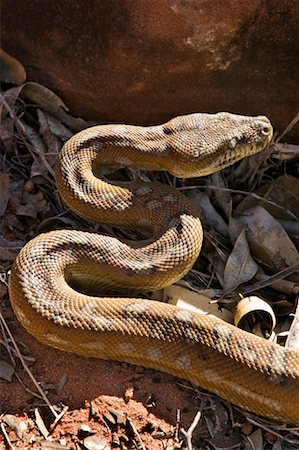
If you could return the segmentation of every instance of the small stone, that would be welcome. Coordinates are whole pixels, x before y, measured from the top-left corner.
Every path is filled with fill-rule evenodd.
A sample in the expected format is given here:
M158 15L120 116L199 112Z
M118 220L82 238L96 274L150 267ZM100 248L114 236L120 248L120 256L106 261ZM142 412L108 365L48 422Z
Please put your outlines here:
M113 416L109 411L105 413L104 412L103 417L105 421L108 425L110 428L114 428L116 425L116 421L114 416Z
M115 408L109 408L108 410L111 415L115 417L116 423L121 426L125 426L126 421L126 417L124 413L122 411L114 409Z
M111 448L107 441L99 436L100 435L93 435L95 436L90 436L84 439L83 442L84 448L87 450L110 450Z
M79 427L78 432L78 437L81 441L82 440L87 437L87 436L96 434L96 431L92 430L87 424L83 424Z
M117 433L113 433L112 436L112 441L111 439L112 444L112 448L116 447L120 447L120 439Z
M130 384L128 386L127 384L124 394L124 400L127 404L129 401L129 400L133 398L134 392L134 385Z

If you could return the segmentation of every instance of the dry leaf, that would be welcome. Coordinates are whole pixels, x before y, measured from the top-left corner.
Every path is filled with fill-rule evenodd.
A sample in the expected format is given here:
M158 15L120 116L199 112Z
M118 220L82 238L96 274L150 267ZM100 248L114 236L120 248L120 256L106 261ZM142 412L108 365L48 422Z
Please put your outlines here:
M299 264L299 255L296 248L283 228L264 208L258 206L249 210L243 215L238 218L241 223L246 226L246 236L248 240L252 254L266 265L271 268L276 272L280 269Z
M2 421L7 424L10 428L14 430L19 438L20 439L22 439L24 431L28 430L27 429L27 425L26 422L11 414L7 414L2 417Z
M38 108L37 109L38 117L40 125L40 129L42 134L47 133L50 135L53 135L60 138L63 142L69 139L73 134L69 129L65 127L61 121L49 114L45 112Z
M13 366L12 366L2 359L0 359L0 378L5 380L9 382L12 382L13 376L15 371Z
M39 131L39 135L40 135L46 148L46 158L51 167L53 167L59 151L62 146L62 142L50 129L48 119L49 115L41 110L37 109L38 117L40 125Z
M2 173L4 174L0 174L0 217L4 215L8 204L9 199L10 187L10 178L8 174L6 173Z
M82 129L87 127L87 123L83 120L79 118L75 118L67 113L68 109L62 100L52 91L44 86L34 82L28 82L23 85L22 93L21 91L20 96L21 98L25 98L29 100L33 103L39 106L53 116L61 120L64 124L68 126L72 129L78 131Z
M235 243L243 228L242 224L236 219L234 217L230 217L229 222L228 228L230 239L233 244Z
M16 85L20 85L25 82L26 78L26 72L23 65L16 59L0 48L0 53L1 81L7 83L15 84Z
M13 261L21 249L25 244L25 242L20 240L18 240L10 241L1 236L0 237L0 252L1 258L2 260Z
M251 449L258 450L263 450L264 446L263 443L263 437L261 429L259 427L259 429L255 431L247 437L247 441L245 445L245 450L253 450Z
M267 210L271 215L277 219L291 220L298 221L299 213L299 179L295 178L295 177L283 175L265 184L254 193L262 197L260 200L253 196L248 196L240 203L236 209L236 212L240 213L244 213L253 207L260 206Z
M253 278L256 273L258 269L258 266L251 256L244 229L243 229L239 235L235 243L233 250L229 256L225 266L224 275L223 288L225 291L229 291L235 289L241 284L246 282Z
M215 186L219 187L219 189L212 190L215 197L216 202L221 208L225 214L228 219L231 215L232 209L232 201L231 194L226 190L226 184L224 180L224 177L222 172L218 172L211 175L212 184ZM225 188L225 189L221 189L221 188Z
M299 147L298 145L290 144L285 143L285 144L276 143L274 146L275 151L271 156L276 159L280 161L289 161L293 159L298 159L299 157Z
M2 143L5 150L9 153L13 152L12 151L15 139L14 128L14 119L9 116L6 117L6 118L0 121L0 137L1 143Z
M41 434L43 435L46 440L49 435L49 432L46 427L38 409L39 408L35 408L34 413L35 411L35 422Z
M221 236L228 237L228 229L227 225L221 216L216 210L212 204L207 194L202 192L197 189L193 189L195 190L188 191L187 195L189 199L192 203L196 210L199 214L204 224L218 232Z
M16 117L13 109L18 98L26 99L35 104L45 111L46 111L54 117L58 119L68 127L75 131L79 131L87 127L89 124L80 118L76 118L67 113L68 109L61 99L53 92L49 89L35 82L27 82L20 86L8 90L1 94L2 98L0 113L3 120L9 113L12 117Z

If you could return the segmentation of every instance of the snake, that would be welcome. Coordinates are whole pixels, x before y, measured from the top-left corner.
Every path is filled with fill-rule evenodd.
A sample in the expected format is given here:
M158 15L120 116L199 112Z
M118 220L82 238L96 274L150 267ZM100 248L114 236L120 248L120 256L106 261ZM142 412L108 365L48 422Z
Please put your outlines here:
M210 175L233 164L243 158L261 151L270 143L274 131L267 116L250 116L221 112L217 113L194 113L176 117L161 125L145 126L117 124L102 124L85 129L72 136L63 146L58 155L55 167L55 178L58 190L64 202L81 217L124 230L130 230L139 233L140 239L89 232L73 229L52 231L38 235L22 248L12 267L9 284L11 303L16 316L25 329L44 344L83 356L126 362L165 372L190 382L252 413L271 419L299 425L299 353L297 349L283 346L238 328L209 314L203 314L163 302L146 298L142 293L157 290L174 283L188 273L200 255L203 233L200 217L185 195L167 184L136 179L114 179L112 172L123 173L118 169L127 168L151 171L166 171L175 177L194 178Z

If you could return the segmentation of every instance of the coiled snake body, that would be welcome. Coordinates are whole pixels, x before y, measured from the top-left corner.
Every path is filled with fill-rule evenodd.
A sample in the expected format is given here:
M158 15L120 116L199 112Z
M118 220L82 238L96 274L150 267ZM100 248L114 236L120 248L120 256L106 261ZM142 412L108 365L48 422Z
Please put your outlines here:
M206 175L219 170L248 155L262 150L272 137L272 128L267 118L239 116L227 113L212 114L193 114L176 118L162 125L151 127L140 127L120 125L102 125L85 130L72 137L61 150L56 167L56 182L61 195L65 202L81 216L124 227L145 229L152 234L150 240L139 242L123 242L113 237L72 230L60 230L40 235L27 244L20 252L13 266L10 282L11 303L18 319L29 332L46 344L82 355L129 362L164 371L197 384L253 412L299 425L299 352L281 347L207 315L202 315L160 302L134 298L99 296L99 289L136 293L158 289L174 282L186 274L198 257L202 240L202 228L197 214L184 196L167 186L157 183L103 181L107 168L131 167L148 170L166 170L178 177L193 177Z

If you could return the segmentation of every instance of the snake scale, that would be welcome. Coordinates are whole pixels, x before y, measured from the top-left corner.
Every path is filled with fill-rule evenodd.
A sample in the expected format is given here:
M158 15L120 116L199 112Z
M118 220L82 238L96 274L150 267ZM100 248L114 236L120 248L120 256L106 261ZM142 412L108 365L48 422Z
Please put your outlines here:
M156 290L173 283L187 273L198 257L202 241L201 223L197 213L182 194L163 184L138 181L122 182L107 180L107 171L125 167L147 170L164 170L178 177L198 177L210 174L228 166L248 155L261 151L272 138L272 126L265 116L250 117L227 113L207 114L196 113L175 118L162 125L148 127L114 124L96 126L82 131L72 137L61 149L56 165L56 181L60 194L67 205L83 217L120 227L146 230L150 237L139 242L123 241L110 236L73 230L59 230L39 235L27 244L18 255L12 269L10 280L11 303L17 317L26 330L46 344L81 355L128 362L163 371L192 382L254 413L299 425L299 351L279 346L208 315L202 315L162 302L126 297L144 291Z

